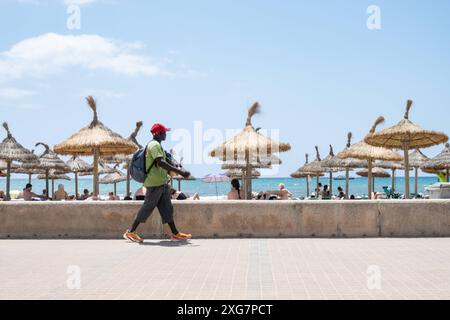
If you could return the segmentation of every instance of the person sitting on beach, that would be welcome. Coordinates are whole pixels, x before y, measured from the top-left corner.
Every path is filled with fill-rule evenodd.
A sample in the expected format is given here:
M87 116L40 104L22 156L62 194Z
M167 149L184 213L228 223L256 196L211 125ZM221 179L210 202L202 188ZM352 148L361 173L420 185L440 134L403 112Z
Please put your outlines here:
M38 195L33 192L32 191L32 185L28 183L21 193L18 197L18 199L23 199L26 201L36 201L37 198L43 200L47 199L46 195Z
M322 198L328 198L329 200L330 196L330 191L328 189L328 185L325 185L323 188L322 192L321 193Z
M81 195L79 199L82 200L87 200L90 196L89 191L88 189L84 189L83 191L83 195Z
M145 200L146 189L147 191L146 187L142 186L142 187L138 189L135 193L135 200L141 201Z
M130 201L133 200L132 195L132 194L130 191L127 196L124 197L125 202L126 201Z
M232 187L230 191L227 196L228 200L240 200L242 199L241 196L240 184L238 179L232 179L231 181L231 185Z
M266 191L265 193L269 200L288 200L292 199L292 193L287 189L283 183L280 183L278 187L279 187L279 190L270 191Z
M64 188L63 184L59 184L58 187L58 189L54 194L53 200L57 201L66 200L68 199L68 195Z
M171 195L171 198L174 200L186 200L190 198L190 196L180 191L178 191L173 188L172 187L170 191ZM193 200L200 200L200 198L198 193L195 193L192 199Z
M0 201L4 201L6 197L6 196L3 190L0 189Z
M344 192L342 187L340 186L337 188L338 192L338 199L344 199L346 196Z
M114 194L113 192L109 192L108 195L108 200L111 201L119 200L121 199L117 199L117 198Z
M256 200L266 200L267 198L267 197L264 191L262 191L258 193L256 197Z

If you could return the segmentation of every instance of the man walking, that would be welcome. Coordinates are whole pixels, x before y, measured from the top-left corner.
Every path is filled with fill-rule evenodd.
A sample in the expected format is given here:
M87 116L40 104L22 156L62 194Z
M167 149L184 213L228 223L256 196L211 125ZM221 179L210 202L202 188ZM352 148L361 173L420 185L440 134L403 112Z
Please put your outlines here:
M190 176L190 172L178 168L167 162L166 155L160 143L166 139L166 134L170 129L158 123L152 126L151 131L154 139L147 145L146 160L146 169L148 173L147 177L144 183L146 190L144 203L138 212L130 230L125 231L124 238L134 242L143 243L143 238L139 236L136 230L140 223L145 223L148 218L152 213L155 207L158 207L162 220L163 224L168 224L172 233L172 240L178 240L189 239L193 236L189 234L180 233L176 228L173 217L173 207L171 201L170 187L168 184L170 178L167 172L172 171L184 177Z

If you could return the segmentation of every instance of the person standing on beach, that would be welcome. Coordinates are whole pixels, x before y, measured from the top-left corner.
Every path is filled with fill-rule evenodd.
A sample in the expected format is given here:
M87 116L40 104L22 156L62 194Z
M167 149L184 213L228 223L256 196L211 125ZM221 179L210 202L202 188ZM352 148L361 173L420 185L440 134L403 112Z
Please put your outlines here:
M144 203L138 212L131 228L124 233L123 237L128 240L139 243L143 243L143 238L135 231L140 223L145 223L148 218L152 213L155 207L158 207L162 220L163 224L168 224L172 233L172 240L179 240L190 239L193 235L181 233L176 228L173 217L173 207L171 201L170 187L168 184L170 179L168 172L174 172L186 178L190 176L190 172L184 170L171 165L166 159L166 155L160 143L166 139L166 133L171 130L158 123L152 126L151 131L154 139L147 145L146 162L146 169L148 173L147 177L144 182L144 186L146 190Z

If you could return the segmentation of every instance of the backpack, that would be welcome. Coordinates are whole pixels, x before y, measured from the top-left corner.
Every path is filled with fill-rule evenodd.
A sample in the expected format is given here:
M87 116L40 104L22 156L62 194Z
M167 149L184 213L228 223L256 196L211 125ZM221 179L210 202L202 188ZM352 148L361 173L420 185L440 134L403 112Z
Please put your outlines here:
M145 179L155 163L153 162L151 166L150 166L148 170L146 170L146 160L147 146L144 148L142 148L137 151L133 156L130 165L130 174L133 180L134 180L140 183L144 183Z

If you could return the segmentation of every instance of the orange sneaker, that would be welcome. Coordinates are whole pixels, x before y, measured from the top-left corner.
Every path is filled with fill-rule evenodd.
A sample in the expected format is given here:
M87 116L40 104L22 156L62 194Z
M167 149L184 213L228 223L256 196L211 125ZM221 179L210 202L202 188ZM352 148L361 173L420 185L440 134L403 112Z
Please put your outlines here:
M137 232L131 232L128 230L124 233L123 237L127 240L131 240L130 241L138 243L142 243L144 240L145 239L141 238Z
M171 237L172 240L184 240L191 239L192 237L192 235L190 234L178 233L177 235L173 234Z

